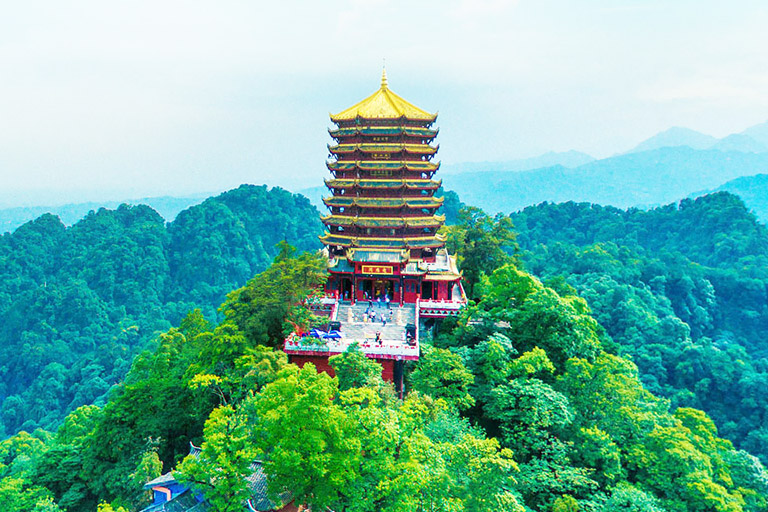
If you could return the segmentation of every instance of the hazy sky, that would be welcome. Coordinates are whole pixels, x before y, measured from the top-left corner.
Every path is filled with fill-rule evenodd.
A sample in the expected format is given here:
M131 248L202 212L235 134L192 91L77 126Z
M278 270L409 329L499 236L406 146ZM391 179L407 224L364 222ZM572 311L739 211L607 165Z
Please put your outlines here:
M377 90L384 57L392 90L426 110L439 111L441 158L444 163L515 159L545 152L575 149L601 157L625 150L647 137L677 124L722 137L768 119L768 1L651 0L291 1L39 1L6 2L0 15L0 204L69 202L223 190L244 183L264 183L298 189L323 183L329 113L341 110Z

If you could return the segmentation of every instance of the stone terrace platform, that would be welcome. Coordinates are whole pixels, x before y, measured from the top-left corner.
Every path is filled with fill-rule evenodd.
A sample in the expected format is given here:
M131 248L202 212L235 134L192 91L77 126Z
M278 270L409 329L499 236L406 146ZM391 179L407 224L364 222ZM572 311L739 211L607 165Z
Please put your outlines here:
M323 340L311 337L300 338L293 335L286 340L284 351L290 355L321 356L326 357L344 352L352 343L357 342L362 350L367 356L378 359L407 360L418 360L419 354L417 305L407 304L401 307L397 304L391 304L391 309L376 303L370 309L367 302L359 302L353 305L348 302L339 302L331 313L331 319L341 323L341 339L333 339ZM409 323L416 326L415 338L409 345L406 340L406 327ZM371 321L369 312L375 313L376 321ZM381 322L382 313L387 320L386 325ZM381 343L376 342L376 333L380 334Z

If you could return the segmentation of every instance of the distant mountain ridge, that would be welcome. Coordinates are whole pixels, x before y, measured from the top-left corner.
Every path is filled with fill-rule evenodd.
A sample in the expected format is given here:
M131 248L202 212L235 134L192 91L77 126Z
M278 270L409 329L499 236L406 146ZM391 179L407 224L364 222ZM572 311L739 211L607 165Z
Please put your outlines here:
M439 175L456 174L468 172L501 171L522 171L554 166L558 165L568 168L574 168L586 164L595 160L592 156L582 152L573 150L564 152L555 152L551 151L535 157L508 161L466 162L442 165Z
M55 215L66 225L71 225L82 219L91 211L96 211L101 208L116 209L122 204L137 205L141 204L149 206L162 216L167 221L171 223L179 213L187 208L201 203L207 198L215 194L206 193L180 197L164 196L114 201L74 203L55 206L29 206L5 208L0 209L0 234L13 231L23 224L47 213Z
M631 153L647 151L668 147L687 146L694 149L709 149L718 142L717 138L694 130L682 127L672 127L653 136L643 141L628 152Z
M527 206L545 202L583 201L619 207L647 207L671 202L699 191L713 189L735 178L768 172L768 153L723 152L716 150L696 150L684 145L626 154L595 161L573 169L558 166L519 172L486 172L443 176L445 189L457 191L462 201L478 206L491 213L517 211Z
M701 150L712 149L723 151L733 151L759 153L768 151L768 121L746 129L741 132L728 135L720 139L688 128L680 127L673 127L663 131L643 141L626 153L631 153L647 151L667 147L688 147Z

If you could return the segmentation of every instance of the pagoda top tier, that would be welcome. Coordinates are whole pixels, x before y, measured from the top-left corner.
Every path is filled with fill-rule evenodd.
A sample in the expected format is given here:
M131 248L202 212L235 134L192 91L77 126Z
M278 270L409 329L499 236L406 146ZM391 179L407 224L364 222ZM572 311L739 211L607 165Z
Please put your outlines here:
M391 119L405 119L415 121L434 122L438 114L432 114L417 107L396 94L389 89L385 69L382 74L381 87L375 93L349 108L329 117L335 123L360 119L368 120Z

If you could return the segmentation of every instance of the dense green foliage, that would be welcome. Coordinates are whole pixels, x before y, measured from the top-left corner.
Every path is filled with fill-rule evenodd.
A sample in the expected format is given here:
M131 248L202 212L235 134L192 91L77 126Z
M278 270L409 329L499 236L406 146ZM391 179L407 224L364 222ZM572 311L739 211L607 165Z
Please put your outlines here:
M757 221L738 198L724 192L647 211L618 209L586 204L543 204L512 215L526 268L559 290L577 290L594 311L595 317L612 339L615 351L630 358L638 365L643 383L652 393L670 398L673 407L695 407L705 410L714 420L723 436L768 463L768 424L765 419L768 401L768 229Z
M206 195L196 195L185 197L162 196L123 201L109 201L82 203L73 203L50 207L44 206L32 206L5 208L0 208L0 233L11 232L22 225L43 215L49 213L59 218L65 225L71 225L82 219L91 211L95 211L101 208L116 209L123 203L135 205L148 205L168 221L172 221L183 210L200 203L206 199Z
M768 174L759 174L752 176L746 176L734 179L718 187L715 191L724 191L729 192L738 196L742 199L749 209L753 211L762 222L768 222Z
M695 511L758 510L765 506L765 486L742 483L746 480L761 482L766 470L746 453L735 451L729 442L717 437L717 431L710 419L699 410L680 408L670 414L668 404L643 389L634 363L601 350L605 334L589 313L585 300L565 292L560 294L510 265L498 269L485 284L484 297L450 328L444 328L434 343L460 355L475 378L467 387L476 404L467 415L500 439L502 445L513 450L519 467L516 487L526 505L535 510L616 510L615 500L631 499L640 510ZM757 470L745 479L733 477L742 464Z
M461 269L464 280L464 286L470 299L478 297L475 291L476 285L496 269L505 264L516 262L517 245L515 241L516 236L512 229L513 225L509 217L499 214L492 217L476 207L461 207L457 213L456 224L446 226L441 230L447 237L446 245L449 252L456 255L457 263Z
M445 221L447 225L452 225L459 222L459 210L466 206L461 202L457 193L450 190L445 190L441 185L435 193L435 197L443 197L444 199L443 203L436 213L441 214L445 216Z
M227 318L214 328L197 309L186 316L178 326L160 335L155 350L145 350L135 359L125 380L113 388L105 407L83 406L68 415L54 435L38 430L31 436L23 431L0 445L0 483L18 487L21 495L36 500L54 499L65 510L80 511L95 510L99 500L109 500L133 510L146 506L147 494L142 488L145 482L170 469L189 453L189 441L200 442L210 414L211 430L228 421L226 405L241 401L275 378L278 371L286 365L286 354L256 344L245 332L246 326L228 312L249 307L242 298L267 295L275 283L284 289L296 288L296 271L312 268L324 270L325 260L317 253L305 253L298 257L291 256L292 249L283 245L277 262L242 288L234 291L221 307ZM285 295L282 302L260 303L264 314L289 318L295 315L292 296ZM308 273L298 294L305 295L325 280L324 272ZM260 336L262 342L275 346L279 340Z
M267 267L278 252L277 243L285 239L303 251L320 246L316 236L322 229L315 210L306 199L276 188L242 186L182 212L170 225L148 206L122 206L115 210L100 209L67 229L55 216L45 215L0 238L0 399L0 430L10 434L20 429L56 428L64 415L82 405L102 402L110 388L123 379L135 354L159 334L180 321L189 310L200 307L207 318L216 319L216 309L227 293Z
M0 443L0 501L9 511L137 511L149 502L143 483L173 468L221 511L241 511L251 461L261 458L273 498L286 491L315 509L361 512L619 512L761 512L768 508L768 472L755 454L765 456L761 411L766 409L765 391L768 234L737 198L724 193L647 212L570 204L533 207L513 217L490 217L475 208L458 209L448 235L472 284L473 301L460 316L442 321L422 343L421 359L406 370L409 393L403 401L381 377L381 367L354 347L329 361L338 377L291 365L278 347L287 331L313 323L308 305L325 279L325 259L317 253L298 253L281 238L298 238L315 245L314 231L243 205L255 194L261 207L293 197L283 191L243 188L191 210L168 227L147 207L100 211L68 230L48 216L0 240L0 248L22 298L58 291L19 310L13 297L2 296L9 326L19 325L29 351L41 344L37 360L68 351L69 361L48 361L27 389L6 400L21 415L37 399L40 409L71 392L66 386L105 345L101 338L87 339L98 324L123 359L123 372L132 353L154 339L133 361L126 376L110 374L119 383L103 387L104 404L68 403L58 411L77 406L54 431L32 430L42 422L25 420L32 434L21 432ZM248 223L275 221L270 226L293 234L269 239ZM255 267L261 272L230 293L214 315L210 302L246 280ZM528 268L546 278L545 284L517 267L516 241ZM14 248L41 263L33 268L12 257ZM188 457L189 441L201 446L200 456ZM26 312L49 315L34 325ZM107 366L85 373L103 379ZM60 273L62 268L77 269L76 278ZM68 340L76 339L86 349L75 351ZM113 321L118 323L126 340L115 335ZM268 268L261 258L275 259Z
M274 265L232 294L222 306L225 321L213 327L196 310L160 337L157 349L142 353L104 407L84 406L70 414L56 433L20 433L0 444L0 491L12 494L18 510L95 511L101 500L134 511L148 502L140 484L176 465L179 476L203 492L219 511L240 511L250 461L261 458L273 498L286 491L314 508L362 512L584 511L589 512L759 512L768 505L768 474L760 461L720 438L712 421L701 411L685 407L674 410L643 388L633 362L602 350L608 338L583 301L560 282L561 293L507 263L480 280L481 298L458 317L444 323L407 376L412 391L401 401L391 385L382 381L380 365L364 357L355 346L330 360L338 378L288 364L284 353L262 346L277 343L268 329L254 331L248 320L253 312L279 317L288 328L302 315L303 303L294 297L307 296L324 280L322 256L306 254L296 256L284 245ZM280 303L273 298L272 287L293 291ZM190 440L202 446L200 456L186 456ZM313 276L296 285L297 273Z

